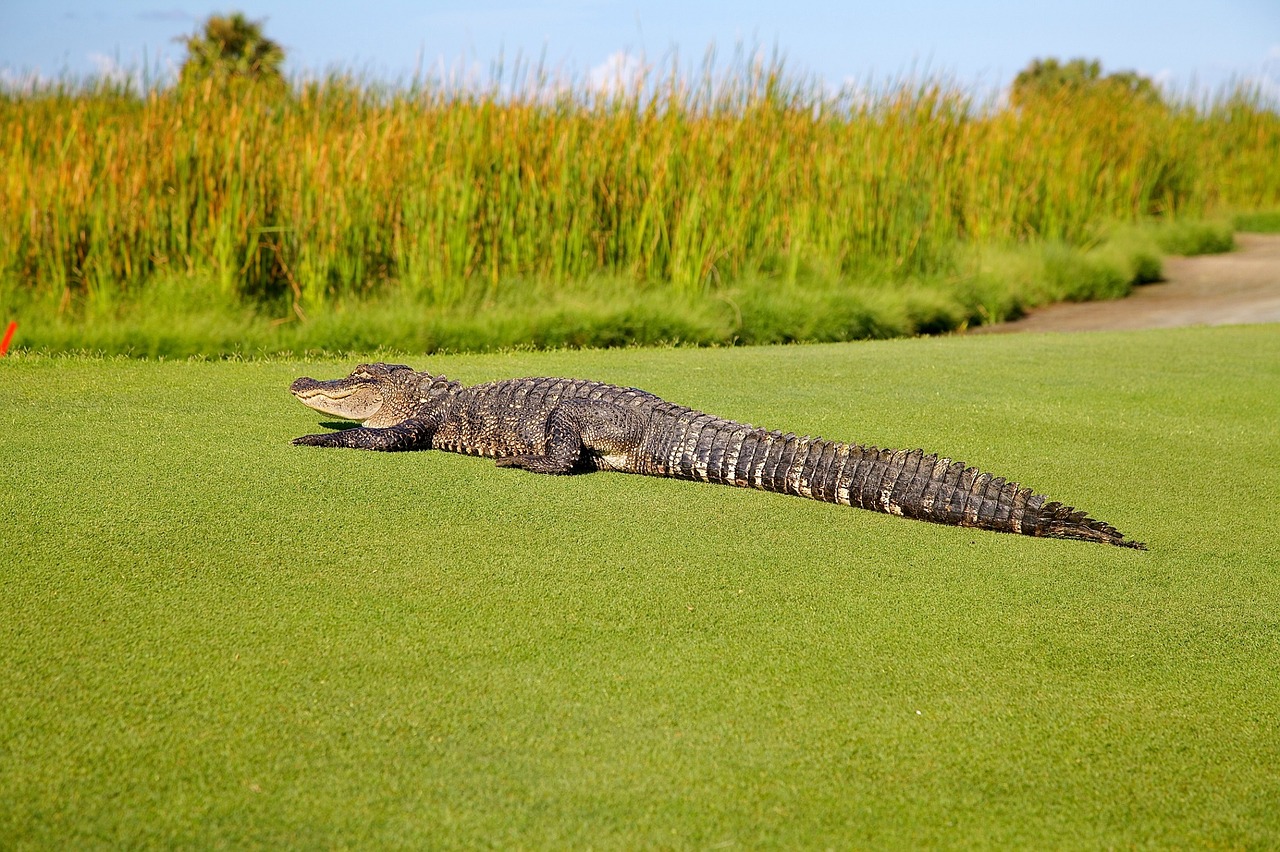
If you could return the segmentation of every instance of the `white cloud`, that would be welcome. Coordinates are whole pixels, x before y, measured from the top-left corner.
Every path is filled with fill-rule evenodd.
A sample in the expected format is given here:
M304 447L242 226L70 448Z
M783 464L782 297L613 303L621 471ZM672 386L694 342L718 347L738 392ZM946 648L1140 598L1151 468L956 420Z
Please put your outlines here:
M179 67L173 58L162 54L158 55L144 68L142 62L137 60L122 62L115 57L96 51L87 54L87 59L94 66L93 76L100 80L116 84L129 84L139 90L149 87L170 85L178 78Z
M849 108L855 110L869 107L875 103L877 95L868 82L851 76L844 76L842 85L837 89L833 90L829 87L826 93L828 97L839 100Z
M98 52L90 52L87 57L94 67L94 74L101 79L115 83L122 83L128 81L133 74L123 66L114 57Z
M589 90L603 94L624 94L637 92L643 85L649 71L649 67L642 58L624 51L619 51L612 54L602 63L590 69L586 78Z
M9 67L0 67L0 90L17 93L31 93L38 89L52 85L55 81L38 70L28 71L17 71Z
M460 58L448 64L444 57L439 56L434 69L436 82L449 92L460 93L466 92L479 93L485 90L487 83L487 77L484 67L478 61Z

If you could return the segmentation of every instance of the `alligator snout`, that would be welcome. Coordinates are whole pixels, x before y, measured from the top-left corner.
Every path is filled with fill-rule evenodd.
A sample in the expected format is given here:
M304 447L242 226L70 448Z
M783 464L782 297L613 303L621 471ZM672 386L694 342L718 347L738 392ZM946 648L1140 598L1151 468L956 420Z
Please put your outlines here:
M331 399L340 399L350 395L356 387L344 387L334 382L319 381L309 377L299 377L290 386L289 390L296 397L301 399L321 394Z

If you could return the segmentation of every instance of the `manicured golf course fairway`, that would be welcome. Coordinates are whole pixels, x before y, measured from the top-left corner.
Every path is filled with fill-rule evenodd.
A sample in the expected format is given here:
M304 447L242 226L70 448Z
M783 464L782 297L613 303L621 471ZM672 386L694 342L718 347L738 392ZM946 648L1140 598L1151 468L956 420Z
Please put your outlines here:
M358 361L156 362L14 355L0 361L0 565L0 848L1189 848L1276 848L1280 832L1280 326L1041 336L959 337L800 347L529 352L441 357L387 356L468 382L524 375L574 375L642 387L672 400L773 429L948 454L1087 510L1150 546L1150 552L965 530L755 491L624 475L546 477L441 453L378 454L290 446L325 420L287 394L293 377L345 375Z

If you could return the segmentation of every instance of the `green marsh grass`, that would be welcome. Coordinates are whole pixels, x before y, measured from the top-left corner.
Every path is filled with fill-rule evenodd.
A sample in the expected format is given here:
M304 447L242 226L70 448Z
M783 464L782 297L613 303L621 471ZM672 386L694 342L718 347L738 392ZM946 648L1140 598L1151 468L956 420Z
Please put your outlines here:
M204 305L218 301L224 321L244 305L277 333L246 332L241 348L304 349L326 345L327 333L308 327L388 298L463 338L473 316L529 302L592 304L578 319L603 315L604 331L589 343L615 338L616 286L623 284L621 303L696 305L694 326L705 327L716 302L736 317L742 303L769 304L767 330L721 329L715 340L826 339L927 330L947 314L963 324L993 308L962 297L1003 287L992 303L1023 303L1033 296L989 277L975 285L964 260L974 252L1043 243L1088 251L1115 223L1174 222L1280 207L1280 117L1262 97L1243 91L1162 107L1103 96L1013 111L944 80L907 80L836 94L774 66L749 66L718 77L659 72L614 95L519 81L470 90L427 82L394 89L341 76L299 84L288 94L209 86L134 92L103 82L0 91L0 180L0 307L26 321L28 346L56 346L68 330L86 326L82 349L102 346L87 327L120 321L114 335L127 339L154 286ZM846 293L858 317L814 339L821 317L796 311L797 303L819 311ZM917 324L911 320L920 289L960 291L922 300L959 302ZM1124 285L1095 279L1082 290L1115 294ZM192 347L226 352L216 336ZM531 327L515 342L532 343L540 332Z
M709 411L800 433L943 451L1083 507L1150 544L1150 552L963 530L742 489L621 475L541 477L461 455L330 452L289 446L323 420L287 395L293 377L344 375L356 361L163 362L18 354L0 361L7 402L0 409L0 510L6 555L0 575L0 844L3 848L333 846L476 848L1160 847L1267 848L1280 844L1280 584L1274 498L1280 491L1280 439L1272 413L1280 390L1280 339L1269 326L1074 335L957 337L798 347L528 352L401 359L472 382L528 374L580 375L640 386Z
M822 266L797 264L790 281L759 271L701 294L682 296L661 285L603 276L556 285L545 281L506 281L445 306L402 288L388 287L372 294L336 296L306 318L273 316L215 288L190 288L187 279L170 277L153 281L125 304L94 304L81 311L59 312L52 294L16 294L9 312L22 320L15 345L26 350L118 353L143 357L236 356L390 349L421 352L486 351L517 347L603 347L662 344L719 345L841 341L935 334L1018 317L1029 307L1052 302L1119 298L1136 286L1161 279L1161 258L1174 236L1184 244L1222 246L1232 235L1217 224L1115 227L1091 246L1075 247L1056 240L994 246L969 246L956 254L956 269L948 275L905 280L890 286L867 280L840 280Z
M1253 213L1236 215L1233 219L1233 225L1237 230L1267 233L1280 233L1280 211L1261 211Z

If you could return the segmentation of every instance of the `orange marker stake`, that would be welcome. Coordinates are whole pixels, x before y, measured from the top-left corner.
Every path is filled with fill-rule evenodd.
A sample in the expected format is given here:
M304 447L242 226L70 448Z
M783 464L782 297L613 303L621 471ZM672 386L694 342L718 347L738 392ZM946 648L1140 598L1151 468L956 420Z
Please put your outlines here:
M0 358L6 354L17 327L17 321L10 321L2 341L0 341Z

